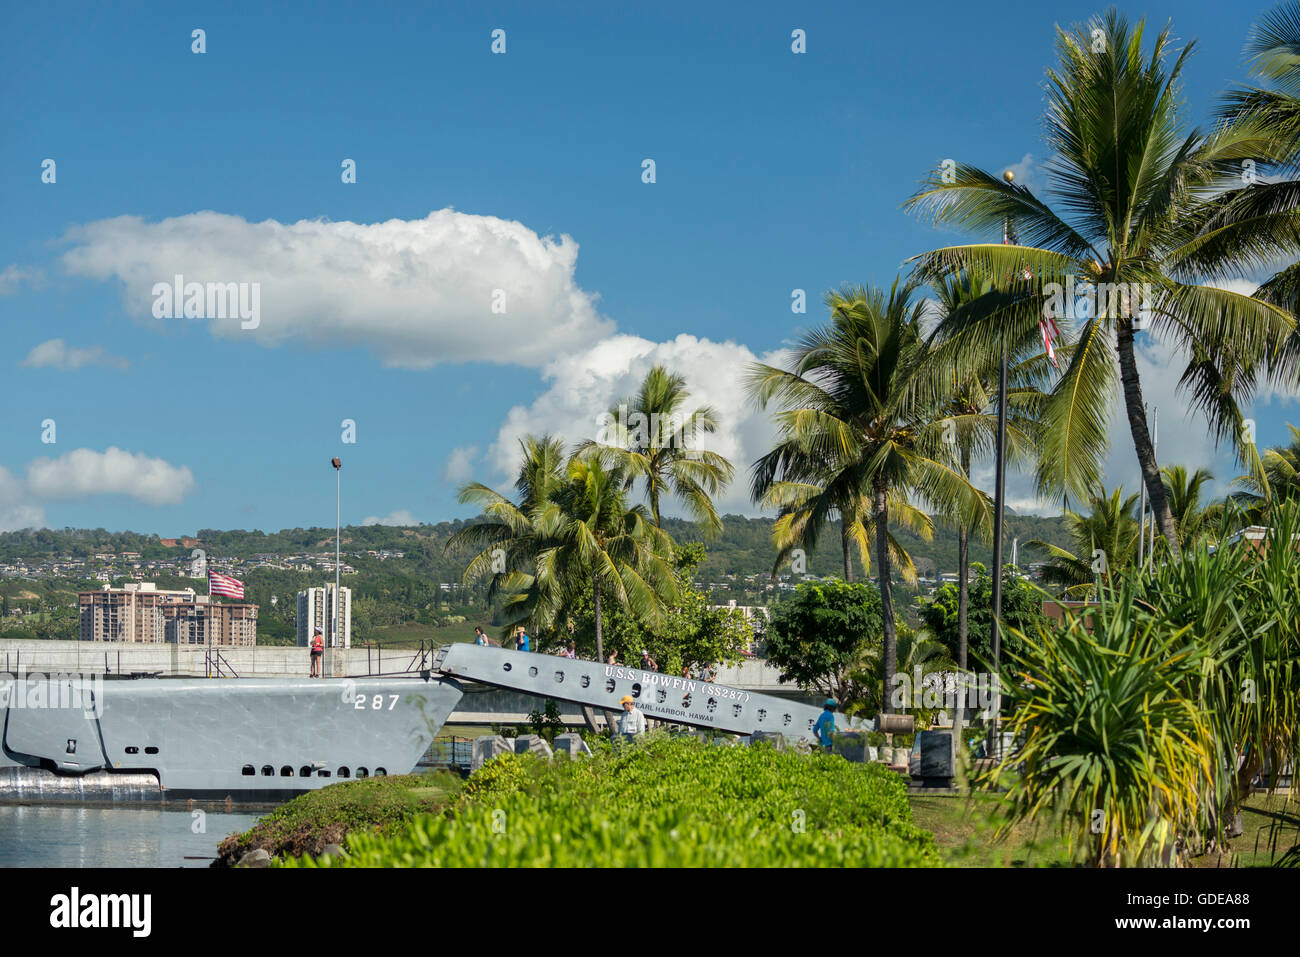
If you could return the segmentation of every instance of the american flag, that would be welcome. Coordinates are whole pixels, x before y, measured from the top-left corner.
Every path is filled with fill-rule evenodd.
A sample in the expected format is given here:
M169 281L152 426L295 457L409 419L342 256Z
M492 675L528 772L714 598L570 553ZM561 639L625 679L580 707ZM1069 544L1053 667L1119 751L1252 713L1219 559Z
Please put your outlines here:
M208 574L209 594L218 595L242 599L244 595L244 583L234 578L209 571Z
M1051 315L1044 315L1039 322L1040 329L1046 356L1055 368L1059 369L1059 365L1054 348L1054 340L1060 337L1060 330ZM1003 244L1018 245L1018 240L1012 220L1009 216L1005 222ZM1026 280L1032 279L1032 274L1027 268L1024 275Z
M1039 323L1046 354L1049 360L1055 368L1059 368L1054 347L1054 339L1060 336L1060 332L1053 318L1046 316L1041 318Z

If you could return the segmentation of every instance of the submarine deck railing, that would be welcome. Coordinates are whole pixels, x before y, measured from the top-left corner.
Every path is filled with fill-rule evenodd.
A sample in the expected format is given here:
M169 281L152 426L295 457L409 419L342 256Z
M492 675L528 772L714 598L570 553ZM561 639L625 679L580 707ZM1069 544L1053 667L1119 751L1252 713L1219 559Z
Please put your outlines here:
M215 670L215 677L240 677L234 668L221 652L219 648L214 648L205 652L205 672L208 677L212 677Z
M371 678L388 674L410 674L431 671L439 646L431 640L421 639L413 652L411 648L390 649L390 661L394 659L393 650L397 652L396 660L400 661L408 651L413 653L403 668L387 672L383 671L382 643L375 641L366 641L367 664L366 675Z

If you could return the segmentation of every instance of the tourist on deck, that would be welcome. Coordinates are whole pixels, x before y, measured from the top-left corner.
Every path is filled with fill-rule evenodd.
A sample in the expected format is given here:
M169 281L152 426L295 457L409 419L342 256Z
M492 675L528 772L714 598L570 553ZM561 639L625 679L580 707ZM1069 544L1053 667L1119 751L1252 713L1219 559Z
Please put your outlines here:
M570 640L566 648L562 653L562 656L571 660L576 660L577 657L576 652L576 645L574 641Z
M829 698L824 701L824 709L814 726L814 732L818 735L819 743L822 747L828 750L832 747L832 736L836 731L834 715L834 710L837 706L835 699Z
M310 649L310 656L311 666L310 677L317 678L321 677L321 664L323 656L323 642L322 631L319 629L315 629L311 642Z
M479 646L488 646L488 639L483 629L480 626L475 628L475 638L474 643Z
M607 665L617 665L617 651L611 651L607 656Z
M626 741L635 741L638 736L646 732L647 725L645 716L635 705L634 699L629 695L625 695L620 702L623 706L624 712L620 718L619 727L620 736Z
M651 671L657 671L657 664L647 650L643 650L641 657L641 666L644 670Z
M518 626L516 633L516 650L526 652L530 651L530 644L529 637L526 633L524 626Z

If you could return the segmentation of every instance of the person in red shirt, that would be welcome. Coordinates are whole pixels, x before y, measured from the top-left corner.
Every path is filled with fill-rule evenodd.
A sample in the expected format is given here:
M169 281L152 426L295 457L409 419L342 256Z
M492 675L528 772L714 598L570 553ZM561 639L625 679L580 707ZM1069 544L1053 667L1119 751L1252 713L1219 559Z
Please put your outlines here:
M321 629L316 629L311 640L311 670L310 677L316 678L321 677L321 665L323 654L323 639Z

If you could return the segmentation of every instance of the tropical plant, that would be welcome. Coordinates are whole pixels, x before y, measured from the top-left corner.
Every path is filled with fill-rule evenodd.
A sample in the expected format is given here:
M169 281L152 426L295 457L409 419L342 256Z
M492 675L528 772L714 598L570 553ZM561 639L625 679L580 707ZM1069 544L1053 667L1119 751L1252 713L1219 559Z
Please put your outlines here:
M628 482L643 481L655 527L661 527L660 506L664 494L676 495L707 537L716 537L723 526L711 499L726 489L734 474L734 465L717 453L696 447L700 436L717 430L716 413L707 405L685 415L682 408L689 396L685 378L657 364L647 373L636 395L618 401L603 418L601 432L592 444L606 445L623 453Z
M1016 573L1009 565L1003 571L1002 594L1002 619L1004 626L1000 633L1000 647L1010 653L1019 651L1015 633L1007 629L1032 630L1042 615L1042 592ZM983 564L976 562L972 567L974 578L970 587L971 612L968 619L967 649L973 667L989 670L992 666L991 632L992 628L992 576ZM939 585L932 597L918 597L916 601L920 620L959 666L958 654L961 644L959 621L960 602L958 587L951 583Z
M1178 533L1180 547L1185 550L1202 540L1214 541L1216 528L1223 513L1222 504L1202 504L1202 488L1214 479L1211 473L1201 467L1190 473L1182 464L1162 467L1162 480Z
M526 623L536 632L552 632L562 626L580 595L592 596L597 654L603 661L602 598L652 623L660 622L666 602L674 599L678 591L672 571L672 539L654 524L644 506L628 507L626 500L627 473L610 450L597 447L570 457L561 478L527 454L520 475L521 504L516 505L480 483L468 483L460 492L460 501L481 504L487 520L465 527L448 541L447 549L476 544L482 549L466 566L465 580L492 574L489 596L500 601L506 620L503 636L516 623ZM524 446L543 450L542 458L549 462L549 442ZM543 475L544 493L538 491L537 475Z
M872 643L880 644L882 629L880 591L871 584L828 580L797 585L792 595L775 604L765 635L766 659L781 669L780 682L797 682L800 688L814 690L820 695L835 698L844 708L861 697L860 688L850 674L858 667L865 651Z
M1180 551L1177 530L1157 464L1145 413L1135 351L1135 334L1148 318L1152 329L1179 346L1188 360L1181 379L1193 408L1203 413L1216 440L1230 440L1243 458L1249 458L1239 403L1250 396L1261 375L1286 382L1295 374L1295 358L1284 348L1296 325L1291 313L1264 300L1208 285L1240 274L1245 266L1297 243L1292 226L1249 219L1223 223L1217 193L1240 183L1241 160L1275 155L1278 146L1257 122L1222 123L1208 133L1186 132L1179 116L1182 71L1192 45L1172 57L1171 26L1159 32L1148 57L1143 54L1144 22L1134 28L1113 10L1102 19L1058 34L1059 69L1047 71L1046 177L1063 213L1054 211L1029 188L963 163L933 173L907 206L929 214L936 223L989 233L1013 222L1027 243L983 243L942 248L920 257L919 268L925 276L969 269L999 277L1009 303L999 314L972 321L962 331L965 352L976 362L1033 337L1040 321L1048 315L1073 332L1073 355L1044 405L1038 473L1039 491L1085 495L1100 479L1115 384L1120 384L1136 454L1159 528L1175 557Z
M1300 3L1291 0L1266 13L1254 27L1246 48L1251 73L1266 85L1235 88L1225 96L1220 115L1252 131L1264 131L1270 139L1269 148L1252 157L1243 158L1237 181L1215 198L1216 213L1211 240L1218 234L1232 241L1243 224L1250 226L1254 241L1235 250L1243 275L1253 268L1275 268L1278 260L1294 260L1294 219L1300 208L1300 192L1294 175L1300 165ZM1280 305L1294 315L1300 310L1300 263L1292 262L1262 283L1253 295L1259 299ZM1300 343L1294 335L1279 360L1293 362Z
M1232 495L1232 499L1243 508L1248 521L1267 524L1273 506L1282 502L1300 501L1300 429L1288 423L1287 427L1291 438L1289 445L1268 448L1261 457L1261 470L1257 473L1248 473L1235 480L1233 484L1245 489Z
M948 361L950 352L941 346L932 353L932 362L943 371L940 388L950 396L946 410L949 433L962 474L970 479L972 464L995 451L998 415L996 408L1000 357L990 357L984 369L972 368L969 363ZM1036 450L1035 432L1044 394L1040 389L1048 383L1053 369L1046 354L1036 348L1036 343L1022 350L1010 361L1007 375L1006 460L1010 466L1028 459ZM935 279L931 286L942 317L933 338L941 342L953 338L960 347L959 330L970 320L970 316L986 309L996 314L1002 303L992 281L965 272ZM958 526L958 573L957 640L953 655L960 668L966 669L969 610L969 528Z
M1066 595L1087 595L1093 591L1098 581L1106 581L1117 573L1136 566L1139 546L1139 524L1135 514L1138 494L1123 497L1122 489L1118 486L1107 496L1102 488L1096 489L1090 498L1091 511L1083 513L1066 510L1065 515L1068 532L1072 540L1073 552L1050 543L1037 540L1027 542L1026 547L1044 551L1048 556L1040 574L1045 583L1062 586Z
M1086 619L1067 612L1061 629L1041 625L1033 632L1020 634L1024 649L1003 676L1003 691L1014 710L1007 729L1020 744L990 776L993 780L1017 767L1006 795L1009 807L1003 831L1018 821L1049 815L1056 818L1068 841L1090 866L1133 866L1165 863L1186 847L1185 839L1196 832L1202 819L1205 784L1212 776L1215 752L1212 724L1196 696L1206 651L1187 627L1175 627L1137 603L1134 581L1125 578L1115 589L1104 585Z
M736 664L754 640L754 628L739 609L710 606L710 597L693 583L693 575L707 553L701 543L687 543L674 548L673 574L676 581L676 597L665 601L660 623L655 625L614 605L603 609L602 652L617 652L620 662L636 663L642 650L648 651L662 673L677 675L685 668L695 673L718 664ZM553 635L546 635L547 643L562 647L572 638L580 657L596 654L593 596L583 594L571 605L567 618Z
M946 687L939 676L955 672L957 667L945 645L927 628L913 629L904 622L899 622L897 628L897 669L887 685L884 676L883 642L872 640L860 656L848 677L860 691L856 708L869 716L878 713L888 704L891 711L901 711L913 714L918 729L928 728L940 710L947 706L941 700L936 703L936 696L941 696Z
M752 489L755 501L770 501L776 493L787 509L778 525L787 537L777 545L798 541L812 548L822 527L834 517L856 520L863 534L853 533L861 548L868 532L876 547L876 569L881 591L885 681L890 682L896 667L895 615L892 591L892 560L902 551L890 534L891 517L918 531L927 532L933 524L909 499L913 496L967 528L988 525L988 501L952 461L951 450L943 441L942 398L920 385L927 375L928 346L921 334L922 307L912 286L895 282L888 292L870 287L845 288L826 297L832 316L830 324L805 333L794 350L789 370L758 363L751 368L748 389L760 407L775 402L779 443L752 466ZM902 567L914 575L909 558Z

